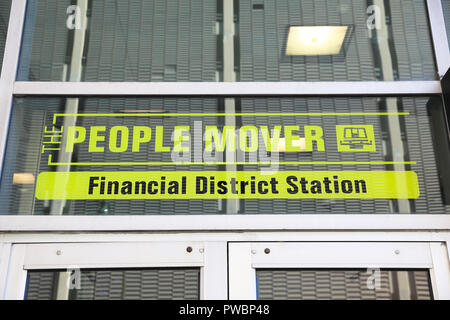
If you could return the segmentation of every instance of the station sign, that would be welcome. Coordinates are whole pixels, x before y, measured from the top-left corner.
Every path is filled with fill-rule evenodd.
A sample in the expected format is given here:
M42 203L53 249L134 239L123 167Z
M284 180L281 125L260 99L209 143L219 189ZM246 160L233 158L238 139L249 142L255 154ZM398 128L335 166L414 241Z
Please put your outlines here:
M409 113L346 113L186 114L155 113L125 114L53 114L53 125L44 126L41 152L49 166L56 170L49 172L41 172L38 177L35 195L38 200L70 199L75 200L108 199L295 199L415 199L420 196L418 177L410 168L414 161L385 161L383 153L384 146L379 128L370 123L374 117L407 117ZM100 161L73 161L81 154ZM288 125L279 119L284 117L301 120ZM228 120L234 117L244 119L240 125ZM178 121L162 121L174 118ZM376 165L376 170L369 169Z

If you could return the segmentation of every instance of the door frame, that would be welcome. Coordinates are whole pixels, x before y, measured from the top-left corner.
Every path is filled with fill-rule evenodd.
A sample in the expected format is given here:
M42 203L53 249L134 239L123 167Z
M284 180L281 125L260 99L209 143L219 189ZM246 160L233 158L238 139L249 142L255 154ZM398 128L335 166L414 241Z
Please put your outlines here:
M400 251L402 258L406 252L399 246L419 244L428 244L432 262L431 277L435 299L450 299L450 234L446 232L426 231L405 232L399 231L370 231L356 230L336 232L313 230L304 231L238 232L178 232L164 233L144 232L76 233L62 232L29 233L18 232L0 233L0 299L23 299L24 285L26 275L25 268L43 267L42 261L49 263L45 255L36 260L36 264L25 263L26 252L39 247L47 248L52 260L58 249L62 251L61 258L69 253L64 251L65 246L81 248L86 245L92 248L102 248L102 243L111 246L136 246L158 244L164 249L164 255L171 254L182 258L178 261L182 266L184 251L189 246L200 249L204 248L202 269L200 299L238 299L233 290L237 281L235 275L237 270L241 273L243 280L238 285L252 284L248 280L255 276L252 264L252 245L265 246L261 252L269 245L272 250L268 256L274 257L278 247L285 247L293 243L314 245L337 244L343 246L356 243L365 249L377 244L390 244ZM157 265L158 260L156 256L146 262L137 256L130 259L130 263L143 263L140 265ZM80 260L75 261L67 259L63 266L73 267L73 264L81 266ZM244 287L242 299L255 299L256 295L244 295L250 291ZM322 267L330 267L326 260L316 264ZM183 254L174 252L177 247L183 249ZM77 248L78 254L82 254L81 250ZM162 267L168 264L161 263ZM55 266L51 264L45 267ZM112 252L117 256L116 251Z
M227 299L227 266L226 243L218 242L198 242L194 241L186 242L152 242L66 243L24 244L12 244L3 249L2 256L9 256L6 275L0 278L0 289L1 299L12 300L24 300L28 270L66 270L86 268L90 269L111 268L156 268L179 267L200 267L200 299L204 300L221 299ZM59 297L67 298L67 294L58 294Z
M256 269L275 269L280 268L287 269L294 268L298 269L307 268L328 269L332 268L341 269L379 268L394 269L429 269L434 299L450 299L450 270L448 254L445 243L435 242L251 242L237 242L229 244L229 300L257 300Z

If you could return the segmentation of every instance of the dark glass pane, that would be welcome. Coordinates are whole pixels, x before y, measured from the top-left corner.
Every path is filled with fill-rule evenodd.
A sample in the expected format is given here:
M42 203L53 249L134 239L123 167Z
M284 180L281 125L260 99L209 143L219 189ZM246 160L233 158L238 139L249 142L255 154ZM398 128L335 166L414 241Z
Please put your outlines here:
M29 271L25 300L52 300L64 297L70 300L186 300L199 300L199 269L165 268L163 269L139 269L79 270L75 272L45 271Z
M379 270L375 269L363 270L347 270L343 269L329 270L286 270L279 269L275 270L256 270L258 287L258 298L262 300L432 300L432 294L429 275L428 271Z
M20 80L60 81L216 81L217 61L216 47L219 25L216 1L206 0L190 0L186 1L170 0L135 0L129 1L107 0L79 0L75 6L71 0L29 0L24 36L24 45L26 49L22 53L19 75Z
M239 49L239 77L241 81L354 81L435 80L436 76L426 5L424 0L413 0L401 1L393 0L383 1L371 0L367 1L347 0L259 0L260 6L256 8L251 2L239 1L239 19L238 23ZM307 28L312 26L330 27L330 30ZM338 32L341 27L347 27L345 37ZM337 45L337 50L332 48Z

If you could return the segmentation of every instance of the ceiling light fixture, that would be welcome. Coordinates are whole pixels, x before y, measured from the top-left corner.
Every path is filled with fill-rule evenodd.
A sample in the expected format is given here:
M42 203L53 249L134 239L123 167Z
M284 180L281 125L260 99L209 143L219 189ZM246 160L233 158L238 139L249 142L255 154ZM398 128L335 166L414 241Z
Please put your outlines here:
M286 51L286 55L291 56L309 56L332 55L338 55L342 49L348 32L351 28L348 26L291 26L289 29Z

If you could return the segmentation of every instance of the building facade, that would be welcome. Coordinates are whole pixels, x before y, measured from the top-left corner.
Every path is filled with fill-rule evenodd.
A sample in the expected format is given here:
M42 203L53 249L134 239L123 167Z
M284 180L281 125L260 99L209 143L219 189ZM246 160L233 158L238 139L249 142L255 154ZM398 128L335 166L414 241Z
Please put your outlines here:
M0 0L0 111L0 299L434 299L450 299L450 151L448 117L450 78L450 0L135 0Z

